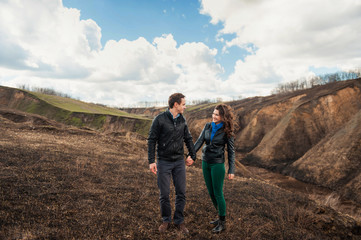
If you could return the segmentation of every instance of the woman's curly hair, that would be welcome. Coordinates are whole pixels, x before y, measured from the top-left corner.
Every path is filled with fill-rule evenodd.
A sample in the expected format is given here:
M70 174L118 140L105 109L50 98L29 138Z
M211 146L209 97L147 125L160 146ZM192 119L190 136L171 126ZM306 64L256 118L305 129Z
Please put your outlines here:
M220 104L216 106L215 109L219 111L219 115L221 116L222 120L224 123L224 130L228 137L234 136L235 125L234 120L235 117L234 116L233 109L228 105L224 104Z

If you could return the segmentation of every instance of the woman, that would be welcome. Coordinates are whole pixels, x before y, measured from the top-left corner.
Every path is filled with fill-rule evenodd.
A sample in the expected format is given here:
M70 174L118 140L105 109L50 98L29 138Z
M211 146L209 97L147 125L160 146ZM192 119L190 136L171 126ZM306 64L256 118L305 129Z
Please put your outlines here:
M218 104L215 108L212 115L212 122L206 124L201 134L195 144L195 149L196 153L200 149L204 142L206 143L202 150L202 165L203 173L206 185L213 204L218 212L219 218L216 220L209 223L216 225L211 232L218 233L225 230L226 205L223 192L223 185L225 174L225 158L224 153L225 149L225 145L227 145L228 157L228 163L229 167L228 172L228 179L234 179L235 150L234 152L234 115L230 106L224 104Z

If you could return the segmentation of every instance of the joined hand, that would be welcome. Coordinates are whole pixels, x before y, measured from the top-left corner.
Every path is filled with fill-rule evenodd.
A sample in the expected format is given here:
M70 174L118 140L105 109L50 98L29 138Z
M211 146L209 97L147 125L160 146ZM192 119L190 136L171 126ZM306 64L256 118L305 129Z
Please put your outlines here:
M187 166L191 166L194 162L194 161L189 155L186 160L186 164Z

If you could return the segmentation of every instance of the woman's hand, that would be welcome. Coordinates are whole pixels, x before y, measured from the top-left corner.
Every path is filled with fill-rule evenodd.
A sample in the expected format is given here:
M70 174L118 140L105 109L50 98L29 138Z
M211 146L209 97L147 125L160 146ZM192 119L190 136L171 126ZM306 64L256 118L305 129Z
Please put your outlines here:
M228 179L231 180L234 178L234 174L228 174Z

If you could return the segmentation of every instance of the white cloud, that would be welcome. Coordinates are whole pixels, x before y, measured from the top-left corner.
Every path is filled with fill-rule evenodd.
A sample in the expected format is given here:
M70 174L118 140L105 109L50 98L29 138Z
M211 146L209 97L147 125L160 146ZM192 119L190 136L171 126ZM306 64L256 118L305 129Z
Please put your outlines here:
M361 7L358 1L352 0L338 1L320 0L316 1L308 0L297 0L293 1L283 0L257 0L253 1L245 0L231 0L227 1L209 0L202 0L201 13L211 16L213 24L222 23L223 27L219 34L219 39L224 34L236 34L236 38L225 42L225 47L237 46L246 50L251 46L255 46L256 50L250 49L251 56L237 62L234 72L228 80L230 85L240 83L251 86L243 88L245 93L253 88L255 83L269 87L273 81L290 81L308 74L310 66L343 69L361 67L361 32L357 29L361 29Z
M220 51L209 47L203 42L188 42L178 45L172 34L167 34L157 37L151 42L142 37L132 41L126 39L110 40L102 47L101 40L101 27L92 19L80 20L80 10L64 7L61 0L0 1L0 84L15 87L19 85L50 87L86 101L115 105L125 105L143 101L165 101L172 92L182 92L190 99L215 98L220 97L227 99L240 95L244 96L267 95L281 81L290 81L309 73L310 66L317 68L340 68L361 67L361 31L360 1L298 0L294 1L278 0L230 0L226 1L210 0L202 0L201 14L210 15L212 24L222 23L224 28L215 36L225 47ZM226 79L220 79L225 69L215 61L218 54L228 54L234 46L246 49L250 55L237 61L233 73ZM235 35L233 39L222 36L226 34Z
M80 10L63 8L61 1L14 1L2 2L0 5L0 20L1 38L0 43L2 48L8 46L7 51L1 51L0 56L1 62L6 62L10 60L6 67L8 68L33 70L33 72L28 71L27 74L40 75L57 78L74 78L85 77L90 74L90 70L83 64L84 59L91 57L92 52L100 50L100 28L92 20L80 21Z
M122 39L118 41L110 40L102 48L101 41L101 28L92 19L80 20L80 10L65 8L60 0L44 1L32 0L26 1L10 1L0 3L0 48L6 47L6 51L0 51L0 67L3 73L0 77L0 84L16 87L22 85L52 88L79 98L83 100L113 105L126 105L146 100L151 101L161 101L168 98L169 94L175 91L183 92L191 98L200 98L199 93L205 94L207 89L213 87L221 81L217 76L223 71L221 66L215 62L216 50L209 47L202 43L188 43L178 46L176 41L170 33L156 38L152 43L141 37L133 41Z

